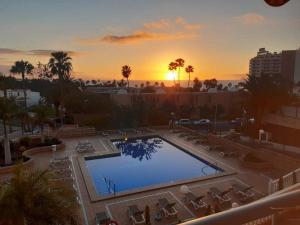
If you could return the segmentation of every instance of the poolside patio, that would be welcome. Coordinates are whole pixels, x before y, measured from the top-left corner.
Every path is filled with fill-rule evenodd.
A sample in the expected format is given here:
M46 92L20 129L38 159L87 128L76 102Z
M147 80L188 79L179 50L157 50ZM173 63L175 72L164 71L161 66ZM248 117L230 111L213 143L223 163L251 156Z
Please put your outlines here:
M132 224L127 215L127 207L135 203L140 209L144 210L147 204L150 208L150 212L151 224L174 224L195 218L204 216L204 212L195 210L191 205L184 201L184 195L180 190L181 184L146 190L136 193L129 193L126 195L118 196L101 200L91 200L88 188L89 185L84 178L78 159L95 154L103 154L114 153L114 149L109 146L109 139L124 138L124 133L116 133L118 132L107 135L101 135L71 138L64 138L63 140L66 146L64 150L55 152L56 153L46 152L34 155L34 167L39 168L46 168L49 164L51 157L62 157L69 156L71 159L71 163L75 179L74 183L78 189L78 195L80 199L82 210L82 218L85 223L91 224L95 224L95 217L97 213L104 211L114 219L123 225ZM206 194L210 187L217 187L223 191L229 189L233 183L238 183L247 186L254 186L253 189L256 193L255 198L260 198L267 194L270 177L262 171L249 169L241 167L238 159L232 158L222 157L215 152L209 151L202 145L197 145L192 142L178 137L178 134L173 133L166 129L158 129L155 131L149 131L144 133L128 132L125 137L148 135L158 135L166 139L192 153L210 162L219 166L229 173L223 176L213 177L196 180L185 183L196 196L205 195L203 200L214 208L216 203ZM178 217L164 218L158 222L154 219L157 212L157 203L159 198L166 198L171 202L176 202L175 206L178 211ZM86 141L92 144L95 152L89 153L78 153L75 149L79 141L83 142ZM243 204L231 191L229 195L232 199L232 203L234 202L239 205ZM274 177L279 176L278 171L276 169L268 171Z

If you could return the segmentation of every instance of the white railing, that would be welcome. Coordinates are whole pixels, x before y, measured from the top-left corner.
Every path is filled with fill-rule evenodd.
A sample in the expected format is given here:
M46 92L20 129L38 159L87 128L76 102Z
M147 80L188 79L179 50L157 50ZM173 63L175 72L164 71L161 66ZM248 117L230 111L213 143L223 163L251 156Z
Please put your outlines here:
M242 225L264 225L270 221L276 223L277 216L284 215L284 213L289 211L289 210L298 206L300 201L300 189L296 190L293 190L289 192L276 195L276 194L271 197L267 197L245 205L225 211L208 216L185 222L180 225Z
M275 180L270 181L269 186L269 194L271 194L275 192L283 189L293 185L299 182L300 182L300 168L297 169L287 174L282 177Z
M273 220L273 214L267 216L266 217L260 218L257 219L243 224L244 225L261 225Z

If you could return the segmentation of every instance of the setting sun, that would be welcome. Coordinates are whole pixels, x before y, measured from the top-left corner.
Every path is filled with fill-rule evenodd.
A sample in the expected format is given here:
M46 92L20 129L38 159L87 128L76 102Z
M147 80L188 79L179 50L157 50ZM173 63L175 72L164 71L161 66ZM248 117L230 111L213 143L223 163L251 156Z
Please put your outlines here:
M165 78L166 76L166 80L174 80L176 77L176 72L169 72L171 71L167 72Z

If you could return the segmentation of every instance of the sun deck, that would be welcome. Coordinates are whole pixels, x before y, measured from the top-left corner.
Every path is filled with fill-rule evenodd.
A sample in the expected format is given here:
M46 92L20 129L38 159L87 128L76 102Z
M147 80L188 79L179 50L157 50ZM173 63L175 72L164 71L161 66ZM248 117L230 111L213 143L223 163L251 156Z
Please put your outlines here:
M56 156L70 156L75 177L75 183L78 188L78 193L83 211L83 220L88 224L95 224L95 219L96 213L104 211L110 216L119 222L119 224L126 225L132 224L127 215L127 207L135 203L140 209L144 209L147 204L150 208L151 224L171 224L186 221L203 216L205 214L196 210L189 204L184 201L184 195L180 190L181 185L186 185L196 195L205 195L204 201L214 207L214 202L207 194L210 187L217 187L223 191L229 189L232 184L236 183L248 186L254 186L255 198L260 198L267 194L269 181L271 177L277 177L281 175L277 170L269 170L266 172L247 169L241 166L238 159L234 158L225 158L214 152L206 150L205 146L193 144L191 141L187 141L183 138L179 138L177 134L165 129L159 129L149 134L151 135L158 135L191 153L216 165L224 170L224 172L215 176L210 176L201 178L182 181L169 185L163 185L135 191L114 196L104 197L93 194L93 184L86 173L82 164L85 157L94 157L95 155L118 154L118 152L109 144L111 139L123 138L124 134L115 133L115 134L63 139L66 146L65 150L56 152ZM166 198L171 202L175 202L178 212L178 216L163 219L160 221L153 220L157 210L157 203L159 198ZM35 154L35 167L45 168L54 154L49 153ZM80 154L75 151L76 146L79 141L89 141L93 146L95 151L91 153ZM239 205L243 204L234 194L230 193L231 200ZM146 136L150 133L144 134L128 133L127 137L142 136Z

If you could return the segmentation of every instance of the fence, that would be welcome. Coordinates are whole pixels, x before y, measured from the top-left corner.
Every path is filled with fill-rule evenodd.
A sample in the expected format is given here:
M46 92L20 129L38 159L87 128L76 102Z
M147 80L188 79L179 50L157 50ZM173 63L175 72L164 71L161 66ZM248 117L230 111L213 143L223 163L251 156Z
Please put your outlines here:
M300 182L300 168L297 169L287 174L282 177L275 180L272 180L269 185L269 194L271 194L277 191L281 190L285 188L293 185L299 182Z

